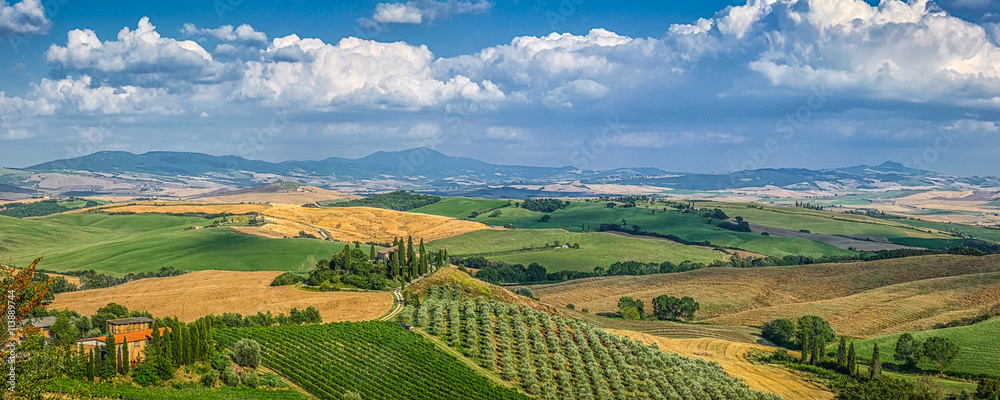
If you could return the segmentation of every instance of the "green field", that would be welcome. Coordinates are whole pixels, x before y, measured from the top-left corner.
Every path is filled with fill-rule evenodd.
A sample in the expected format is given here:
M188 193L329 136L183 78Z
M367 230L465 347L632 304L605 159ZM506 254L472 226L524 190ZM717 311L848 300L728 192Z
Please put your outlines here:
M447 249L450 255L483 255L490 259L526 265L536 262L544 266L550 271L568 270L589 272L598 266L606 268L615 262L628 261L657 262L669 261L677 263L687 260L695 262L710 263L715 260L722 259L723 253L679 244L664 240L626 237L614 234L593 232L589 233L569 232L562 229L519 229L515 230L482 230L428 243L431 249ZM556 244L580 244L580 249L551 248ZM540 248L545 250L532 250Z
M454 197L448 198L443 198L440 202L426 206L409 210L410 212L427 214L444 216L456 218L468 218L472 212L481 212L510 203L510 200L485 199ZM506 207L501 211L506 212L514 207Z
M346 390L360 393L363 399L475 399L528 399L528 397L492 382L417 333L405 330L395 322L370 321L358 323L345 322L320 325L288 326L234 329L213 329L212 335L221 345L230 346L242 338L253 338L261 344L263 364L279 372L313 395L323 399L339 399Z
M178 389L171 387L142 387L122 385L97 384L80 380L62 378L55 381L49 387L50 393L59 393L87 398L91 397L136 400L250 400L258 399L291 400L306 400L305 396L294 390L287 389L281 390L255 389L244 387L223 387L212 389L202 387Z
M42 267L53 271L92 270L119 276L131 272L154 271L164 266L171 266L183 270L199 270L212 269L242 271L262 270L299 271L310 256L322 259L342 250L344 243L309 239L272 239L240 234L225 228L186 229L194 225L208 225L211 221L203 218L157 215L113 216L96 214L64 214L24 220L0 216L0 258L19 266L27 265L35 257L43 256Z
M915 339L922 341L935 336L945 337L951 339L962 349L958 358L947 370L948 372L972 374L986 374L1000 377L1000 318L995 318L991 320L968 326L957 327L915 332L911 333ZM860 359L871 360L874 343L878 343L883 362L888 363L895 363L893 357L896 341L900 335L896 334L870 339L854 341ZM930 371L937 370L933 363L925 360L917 366Z
M502 215L495 217L481 215L474 220L499 227L509 223L520 229L534 229L558 228L573 232L583 232L585 228L594 231L603 223L620 223L624 220L628 226L637 225L646 231L664 234L672 234L691 241L709 241L716 245L738 248L762 254L776 256L795 255L818 256L827 255L850 255L855 253L826 244L806 239L773 237L727 230L713 225L706 224L707 219L697 214L683 214L671 208L666 211L641 207L625 208L621 207L607 208L603 202L574 202L568 207L549 214L551 218L548 222L540 222L542 213L511 207L501 209ZM458 253L482 253L483 251L468 249Z
M843 235L860 235L893 238L902 237L929 238L947 239L952 237L942 234L933 234L916 229L897 220L883 220L860 215L838 213L791 207L779 207L763 206L763 209L753 208L748 208L746 204L726 203L699 203L698 208L719 208L726 212L732 219L740 215L749 222L797 231L804 229L813 233Z

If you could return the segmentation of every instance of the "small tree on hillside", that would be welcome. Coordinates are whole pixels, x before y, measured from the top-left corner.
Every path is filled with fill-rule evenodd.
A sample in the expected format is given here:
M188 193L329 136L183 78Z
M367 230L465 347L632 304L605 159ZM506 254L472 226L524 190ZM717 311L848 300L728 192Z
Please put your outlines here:
M794 322L788 319L776 319L764 325L762 329L762 336L779 346L788 347L792 346L796 335L796 326Z
M261 359L260 346L255 340L246 338L238 341L233 347L233 352L232 357L234 362L242 367L253 368L257 368L260 364Z
M960 352L960 348L950 339L942 337L931 337L922 345L923 354L937 365L939 372L943 372L947 367L951 365L958 356Z
M843 336L841 336L838 348L837 362L838 366L843 367L847 367L847 360L848 356L847 353L847 349L846 338Z
M914 368L922 357L921 350L921 346L920 342L916 341L910 333L904 333L896 340L894 359L899 363L909 368Z

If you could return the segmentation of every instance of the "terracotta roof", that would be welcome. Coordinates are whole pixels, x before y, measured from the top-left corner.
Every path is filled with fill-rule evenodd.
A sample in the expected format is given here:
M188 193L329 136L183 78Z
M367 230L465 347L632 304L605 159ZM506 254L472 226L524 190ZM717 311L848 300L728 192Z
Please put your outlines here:
M119 344L123 343L126 338L130 343L142 340L150 340L153 329L149 329L145 330L114 335L115 343ZM105 342L107 336L101 336L90 338L80 340L77 342L84 341L88 341L93 340L101 342ZM162 337L164 330L170 331L170 327L165 327L163 328L159 328Z

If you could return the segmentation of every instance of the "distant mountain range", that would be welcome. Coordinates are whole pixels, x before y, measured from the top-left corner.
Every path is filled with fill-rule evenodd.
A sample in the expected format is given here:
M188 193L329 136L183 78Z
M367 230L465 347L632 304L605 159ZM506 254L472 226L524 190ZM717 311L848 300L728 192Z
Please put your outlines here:
M380 151L359 159L333 157L317 161L288 161L277 163L246 159L238 156L215 156L198 153L170 152L151 152L140 154L125 152L101 152L81 157L48 162L25 168L22 172L74 174L97 173L132 179L139 175L177 183L187 178L196 178L234 187L259 186L262 175L319 186L336 186L343 191L348 183L357 192L392 189L395 181L399 188L417 189L449 194L474 195L488 197L528 197L547 185L568 183L585 188L589 185L600 185L601 189L569 191L566 195L616 194L614 186L627 185L703 191L772 186L793 190L848 190L885 188L890 186L959 189L1000 187L1000 179L993 177L972 177L952 176L908 167L890 161L879 165L816 170L789 168L760 169L720 174L670 172L655 168L623 168L599 171L562 167L539 167L491 164L470 158L449 156L428 148L418 148L396 152ZM9 181L0 183L24 190L33 189Z

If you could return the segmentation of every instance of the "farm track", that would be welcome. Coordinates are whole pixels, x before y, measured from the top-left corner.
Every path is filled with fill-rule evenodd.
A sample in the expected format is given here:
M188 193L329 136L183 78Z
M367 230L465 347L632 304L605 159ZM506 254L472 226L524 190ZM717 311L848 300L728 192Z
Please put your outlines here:
M769 351L775 351L773 347L734 342L712 338L690 339L671 339L623 330L605 329L610 333L630 337L634 340L640 340L646 343L655 343L664 352L680 354L684 356L718 362L727 373L743 380L753 389L775 393L789 400L828 400L833 398L834 394L826 389L818 383L807 381L802 374L776 365L755 365L746 358L748 352L754 348Z

